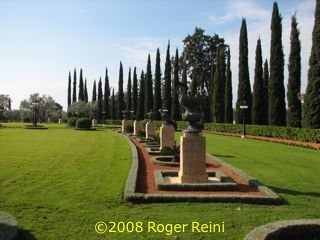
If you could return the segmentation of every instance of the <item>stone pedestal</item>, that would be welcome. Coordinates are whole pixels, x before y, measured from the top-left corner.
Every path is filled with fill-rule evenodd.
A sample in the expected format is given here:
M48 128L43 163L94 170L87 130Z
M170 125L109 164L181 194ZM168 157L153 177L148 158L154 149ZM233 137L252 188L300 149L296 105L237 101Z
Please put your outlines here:
M127 121L128 120L124 119L122 121L122 132L125 132L126 131Z
M134 131L134 135L137 135L138 132L141 131L141 126L139 122L140 121L135 120L133 124Z
M162 125L160 129L160 150L165 147L173 148L174 144L175 146L174 134L175 130L173 126L171 125Z
M97 125L97 120L96 119L92 119L92 127L98 126Z
M62 124L62 120L63 119L59 118L58 123L61 124Z
M148 122L146 125L146 137L147 139L152 137L156 136L156 128L154 123L152 122Z
M180 165L179 178L182 183L204 183L208 182L208 176L206 172L206 154L205 139L201 133L184 133L180 138Z

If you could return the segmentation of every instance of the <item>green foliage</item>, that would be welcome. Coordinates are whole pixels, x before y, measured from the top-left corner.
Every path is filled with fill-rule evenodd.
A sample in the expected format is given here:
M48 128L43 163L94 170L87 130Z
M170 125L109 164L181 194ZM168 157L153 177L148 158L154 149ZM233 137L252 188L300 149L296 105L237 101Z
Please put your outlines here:
M232 101L233 97L232 92L232 80L231 63L230 48L228 48L227 53L227 59L226 74L225 93L224 95L225 99L225 115L224 122L227 123L232 123L233 121L233 110Z
M165 65L164 77L163 96L163 109L167 109L168 110L168 114L171 115L172 96L171 83L171 69L170 50L170 42L168 42Z
M261 125L265 124L264 119L264 113L265 109L262 108L264 101L264 96L263 75L263 64L262 55L261 42L260 37L257 41L256 51L255 62L255 73L254 77L253 94L252 116L252 123L257 125Z
M79 118L78 120L77 118L76 124L76 128L83 129L90 129L92 125L92 121L90 119L86 118Z
M78 100L79 101L85 101L84 94L84 87L83 76L82 69L80 69L79 85Z
M179 92L178 84L179 80L179 74L180 70L179 63L179 58L178 49L176 49L176 52L174 60L174 76L172 86L172 98L171 115L171 119L176 121L181 119L180 108L178 92Z
M238 123L242 122L242 118L243 110L239 109L241 105L247 105L249 108L244 111L245 117L245 121L250 124L252 121L252 98L250 81L249 77L248 56L248 42L247 31L246 20L242 18L242 23L240 31L239 46L239 58L238 89L238 97L236 105L237 114L236 115L236 122Z
M162 108L161 88L161 74L160 57L160 53L159 48L157 49L156 58L155 72L154 87L154 99L153 112L157 113L156 114L155 119L160 121L161 117L159 110L160 109Z
M308 83L305 98L304 96L303 115L303 126L307 128L320 128L320 70L319 72L320 64L320 2L317 0L316 3L315 15L314 26L312 36L312 45L311 54L309 60Z
M126 125L124 130L125 130L126 133L133 133L133 126L129 124L127 125Z
M71 104L71 73L69 70L68 81L68 94L67 98L68 104L68 108Z
M77 100L77 80L76 73L76 69L74 69L73 82L73 90L72 99L72 103L76 102Z
M148 54L147 66L145 82L145 92L144 113L144 117L146 118L148 112L153 110L153 87L152 78L151 65L150 54Z
M132 85L131 72L131 68L129 68L128 79L127 85L126 104L126 110L131 111L132 109Z
M132 93L132 109L134 112L134 114L137 114L138 102L138 82L137 78L136 67L134 67L133 76Z
M68 117L67 125L70 127L76 127L76 125L78 118L76 117L70 117L69 119Z
M97 107L97 120L100 121L103 119L103 113L102 115L103 107L103 98L102 85L101 76L98 83L98 90Z
M268 117L268 99L269 95L268 91L269 73L269 66L267 58L264 63L263 74L263 102L261 106L259 106L263 109L262 111L263 117L262 115L263 123L264 125L268 125L269 118Z
M269 101L268 106L269 120L269 124L273 126L286 126L286 108L285 99L284 76L284 56L282 42L282 18L280 15L277 2L274 2L273 6L273 10L271 24L271 35L270 58L270 67L269 90Z
M297 27L297 22L296 17L297 16L293 15L291 25L291 44L289 60L288 69L289 74L287 90L288 109L287 114L287 126L292 127L301 127L301 121L302 117L301 113L302 106L299 97L301 86L301 58L300 54L301 50L301 44L299 38L299 31Z
M109 104L110 100L110 89L108 73L108 69L106 68L105 78L104 91L104 107L105 115L105 119L109 119L111 117L110 114L110 102Z
M144 70L142 70L140 78L139 90L138 101L137 112L136 117L137 115L137 120L141 120L144 119L145 111L144 112L145 100L145 75L143 71Z
M92 95L92 102L96 102L97 98L96 82L96 81L95 79L94 81Z
M118 89L118 94L117 111L117 119L122 119L122 111L125 110L124 92L123 91L123 69L122 62L120 62L119 74Z
M311 142L320 143L320 130L305 129L297 128L293 128L277 126L268 126L250 125L246 125L246 132L248 135L261 136L279 138L300 141L307 142ZM243 126L240 124L225 124L205 123L205 130L216 132L232 133L237 134L241 134L243 130Z

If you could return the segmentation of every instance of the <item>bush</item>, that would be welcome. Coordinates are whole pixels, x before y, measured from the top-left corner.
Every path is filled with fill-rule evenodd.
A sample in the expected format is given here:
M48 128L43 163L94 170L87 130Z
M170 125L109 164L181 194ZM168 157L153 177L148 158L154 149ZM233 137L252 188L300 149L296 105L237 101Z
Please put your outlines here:
M76 127L76 123L78 119L77 117L70 117L67 122L67 125L70 127Z
M80 129L90 129L92 124L92 121L90 119L86 118L79 118L76 122L76 127Z

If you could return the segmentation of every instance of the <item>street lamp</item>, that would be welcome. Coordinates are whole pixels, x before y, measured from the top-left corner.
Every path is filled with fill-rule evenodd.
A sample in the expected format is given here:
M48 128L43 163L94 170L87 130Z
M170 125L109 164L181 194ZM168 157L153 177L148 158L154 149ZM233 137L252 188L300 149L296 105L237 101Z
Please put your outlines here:
M242 138L245 138L246 133L245 120L245 110L248 109L248 106L244 104L246 104L245 100L243 104L244 105L240 105L240 109L242 109L243 123L243 129Z

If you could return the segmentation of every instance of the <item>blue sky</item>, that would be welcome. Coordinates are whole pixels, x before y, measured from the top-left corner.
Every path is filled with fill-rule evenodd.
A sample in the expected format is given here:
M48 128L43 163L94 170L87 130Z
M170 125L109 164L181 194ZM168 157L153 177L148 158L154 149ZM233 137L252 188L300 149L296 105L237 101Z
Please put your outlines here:
M269 58L270 32L270 24L273 0L171 0L71 0L0 0L0 94L9 94L13 101L13 108L19 108L20 103L23 99L27 99L31 93L48 94L65 107L67 103L67 84L68 72L82 68L88 83L88 89L90 98L93 81L105 76L105 67L108 67L110 83L117 89L119 62L123 63L126 84L128 69L136 66L139 73L146 68L147 56L150 52L154 72L156 49L160 48L162 66L164 66L166 46L170 38L172 55L177 47L182 52L182 41L188 34L192 34L196 26L204 29L206 34L219 34L231 47L234 102L237 97L238 53L238 46L240 26L242 17L246 17L248 31L250 80L253 85L254 59L256 43L259 35L262 41L263 58ZM278 4L283 20L283 45L285 56L285 75L287 79L287 68L290 44L290 23L292 14L296 11L301 34L300 39L302 43L302 91L304 91L307 83L308 58L310 54L315 0L279 0Z

